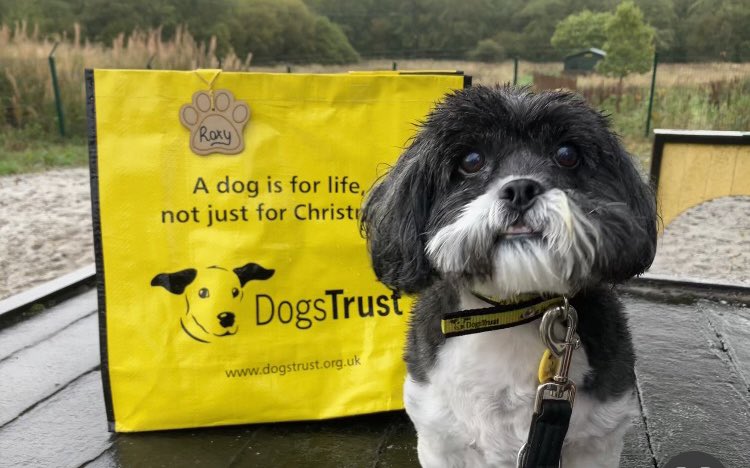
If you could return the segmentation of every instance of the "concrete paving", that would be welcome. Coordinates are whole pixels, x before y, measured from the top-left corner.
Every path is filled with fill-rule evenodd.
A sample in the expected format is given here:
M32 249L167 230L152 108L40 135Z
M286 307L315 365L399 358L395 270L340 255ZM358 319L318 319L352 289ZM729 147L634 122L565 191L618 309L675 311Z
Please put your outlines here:
M254 425L134 434L108 433L100 379L95 296L92 290L0 332L0 468L9 467L251 467L417 467L414 430L404 412L397 412L319 422ZM727 467L750 467L750 310L742 301L696 300L656 291L647 294L625 293L623 297L627 307L636 344L638 389L642 410L627 438L621 464L622 468L663 467L671 457L683 451L700 450L717 456Z

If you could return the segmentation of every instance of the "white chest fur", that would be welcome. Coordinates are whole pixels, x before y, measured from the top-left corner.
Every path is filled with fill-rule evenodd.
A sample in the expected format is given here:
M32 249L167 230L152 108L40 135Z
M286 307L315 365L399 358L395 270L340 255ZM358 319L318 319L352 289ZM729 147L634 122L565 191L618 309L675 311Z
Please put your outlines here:
M424 467L514 467L516 454L527 438L537 383L537 367L545 347L538 336L538 321L513 328L450 338L439 351L435 365L429 374L429 383L417 383L407 376L404 391L406 409L414 423L419 437L418 447L420 461ZM619 399L601 402L583 392L578 392L563 454L564 467L618 467L623 435L637 411L635 398L630 392ZM583 348L574 353L570 374L570 378L580 389L585 374L590 370Z

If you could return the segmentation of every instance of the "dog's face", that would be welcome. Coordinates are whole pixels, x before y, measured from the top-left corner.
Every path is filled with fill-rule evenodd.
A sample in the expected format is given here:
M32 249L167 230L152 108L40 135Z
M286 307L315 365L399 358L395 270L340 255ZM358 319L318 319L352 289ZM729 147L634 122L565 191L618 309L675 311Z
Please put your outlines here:
M184 295L187 301L187 307L185 320L192 321L201 329L211 336L218 337L233 335L237 332L238 326L237 320L241 301L244 294L238 278L232 272L219 267L210 267L201 271L194 281L185 288Z
M388 286L408 292L422 291L437 277L460 280L476 286L490 283L494 292L505 295L533 292L572 293L589 283L622 281L648 268L655 254L656 221L654 196L648 186L642 182L630 158L608 127L608 120L573 94L562 92L533 93L511 88L474 87L451 94L431 112L415 139L384 179L373 188L364 206L362 220L376 274Z
M151 282L151 286L162 286L173 294L184 295L186 302L186 308L181 320L182 329L193 339L203 342L210 342L217 338L231 336L237 333L240 314L240 304L244 295L242 288L249 280L266 280L274 274L274 270L268 270L254 263L250 263L244 266L230 271L221 267L213 266L200 270L188 269L172 273L161 273L155 276Z

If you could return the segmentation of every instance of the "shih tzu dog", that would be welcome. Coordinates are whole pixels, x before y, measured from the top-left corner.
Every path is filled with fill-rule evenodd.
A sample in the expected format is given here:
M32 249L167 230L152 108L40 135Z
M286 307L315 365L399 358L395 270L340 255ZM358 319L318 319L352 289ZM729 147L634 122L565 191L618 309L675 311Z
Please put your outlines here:
M562 452L563 467L617 467L625 433L638 410L634 387L634 354L626 317L611 286L644 271L654 259L656 242L655 196L641 178L604 115L588 107L580 97L568 92L533 93L526 89L478 86L455 92L436 106L390 172L372 189L363 206L362 223L377 278L390 288L419 296L411 315L405 358L408 372L404 388L405 407L418 432L418 457L424 467L514 467L529 430L536 391L538 360L546 349L539 336L539 320L513 327L445 339L440 322L445 313L488 307L488 298L512 301L525 295L566 296L578 314L578 333L582 346L573 353L570 375L578 390Z

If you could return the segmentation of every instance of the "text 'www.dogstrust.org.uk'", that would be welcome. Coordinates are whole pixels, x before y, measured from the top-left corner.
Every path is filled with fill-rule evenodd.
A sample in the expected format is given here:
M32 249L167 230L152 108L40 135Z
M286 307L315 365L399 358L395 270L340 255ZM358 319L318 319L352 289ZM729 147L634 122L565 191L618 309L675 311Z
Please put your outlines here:
M247 368L225 369L226 378L247 377L269 375L278 375L283 376L290 373L333 369L337 370L341 370L347 367L353 367L362 365L359 355L355 355L351 358L347 359L318 360L303 362L295 362L284 364L274 364L268 363L264 366L251 367Z

